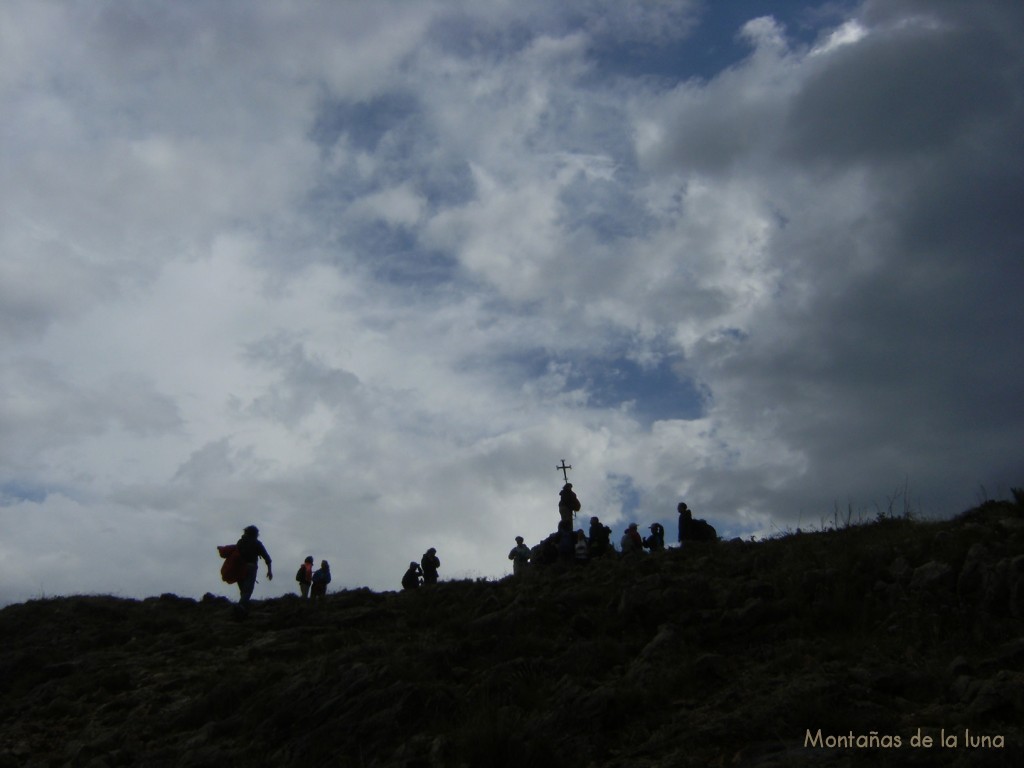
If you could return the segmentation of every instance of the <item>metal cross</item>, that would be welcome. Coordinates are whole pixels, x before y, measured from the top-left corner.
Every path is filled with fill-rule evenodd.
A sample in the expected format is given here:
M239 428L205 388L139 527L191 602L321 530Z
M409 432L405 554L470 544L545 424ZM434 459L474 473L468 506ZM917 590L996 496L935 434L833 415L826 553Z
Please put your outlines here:
M572 465L566 465L563 457L561 461L561 466L556 466L556 470L562 470L565 482L568 483L567 472L568 469L572 469Z

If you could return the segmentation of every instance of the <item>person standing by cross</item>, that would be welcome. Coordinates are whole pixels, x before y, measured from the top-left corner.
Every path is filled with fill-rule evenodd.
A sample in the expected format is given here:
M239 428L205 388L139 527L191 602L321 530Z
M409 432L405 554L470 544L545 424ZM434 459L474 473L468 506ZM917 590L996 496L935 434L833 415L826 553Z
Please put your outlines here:
M572 468L571 465L566 465L563 458L560 466L556 466L556 470L562 471L566 482L560 493L560 498L558 507L561 523L571 526L576 512L580 511L581 505L579 500L572 488L572 484L567 481L567 470Z

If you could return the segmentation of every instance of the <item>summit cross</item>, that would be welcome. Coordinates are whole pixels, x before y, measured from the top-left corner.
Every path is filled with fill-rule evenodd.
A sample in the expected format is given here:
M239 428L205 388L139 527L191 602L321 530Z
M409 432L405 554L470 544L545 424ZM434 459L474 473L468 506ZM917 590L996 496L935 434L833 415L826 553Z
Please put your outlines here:
M556 470L562 470L565 482L568 483L567 472L568 469L572 469L572 465L566 465L563 457L561 461L561 466L556 466Z

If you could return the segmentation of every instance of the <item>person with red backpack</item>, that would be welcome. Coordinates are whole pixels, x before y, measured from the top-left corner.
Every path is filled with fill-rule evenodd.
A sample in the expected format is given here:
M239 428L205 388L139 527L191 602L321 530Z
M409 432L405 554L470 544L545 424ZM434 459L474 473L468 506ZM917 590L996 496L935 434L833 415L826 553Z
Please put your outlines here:
M309 598L310 586L312 583L314 558L308 555L300 566L296 574L296 580L299 584L300 592L302 598Z
M258 574L258 562L261 557L266 562L267 568L267 580L273 579L271 558L264 545L259 539L259 531L256 526L250 525L245 528L236 546L240 557L245 566L245 574L238 582L240 594L239 608L243 613L247 612Z

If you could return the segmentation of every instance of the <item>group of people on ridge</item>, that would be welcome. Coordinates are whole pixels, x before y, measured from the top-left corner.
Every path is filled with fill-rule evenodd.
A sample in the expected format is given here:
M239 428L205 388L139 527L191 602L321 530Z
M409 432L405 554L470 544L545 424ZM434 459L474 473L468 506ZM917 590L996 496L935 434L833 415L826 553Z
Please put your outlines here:
M571 483L566 482L559 494L559 517L558 530L532 549L525 544L522 536L516 536L516 546L507 554L513 565L513 575L521 575L529 564L543 565L558 562L572 562L583 564L594 558L616 551L611 542L611 529L595 516L590 517L589 533L581 529L573 530L573 519L582 507ZM641 537L636 522L629 524L619 542L621 555L641 554L646 550L653 553L665 550L665 528L657 521L650 526L650 536ZM677 507L679 518L679 545L687 541L713 541L718 538L715 529L703 520L694 520L688 506L681 502Z
M301 597L319 599L326 595L327 586L331 581L331 573L328 561L322 559L320 568L315 571L313 569L314 560L313 556L307 556L297 571L295 579L299 586Z
M222 570L222 578L229 583L237 583L240 595L236 611L243 618L247 615L258 574L258 565L261 558L266 564L268 581L273 580L272 559L264 544L259 538L259 529L253 524L244 529L242 535L235 545L218 546L218 551L225 560ZM295 579L299 586L301 597L317 599L324 597L331 579L330 565L326 560L322 560L319 570L313 570L314 558L308 555L297 571Z
M412 561L402 579L402 586L404 590L412 590L424 585L436 584L438 579L438 570L441 564L435 548L431 547L424 553L419 563Z
M559 517L558 530L532 549L526 545L522 536L515 537L516 545L507 555L513 564L513 576L520 576L531 562L538 565L571 561L581 564L615 551L611 541L611 529L595 516L590 517L589 535L581 528L573 532L573 519L583 507L568 481L559 494ZM217 547L225 561L222 573L225 581L238 584L240 595L238 610L247 613L258 574L258 561L263 558L267 567L267 580L273 580L271 557L260 539L258 527L251 525L245 528L237 544ZM642 554L646 549L653 553L665 550L665 528L655 521L650 527L651 534L642 539L636 522L629 524L620 540L620 550L623 555ZM295 575L302 598L324 598L331 577L329 562L322 560L319 569L313 571L314 557L307 556ZM401 581L404 591L437 583L440 564L436 549L431 546L418 562L411 562ZM685 541L713 541L717 539L715 528L703 520L694 520L688 506L681 502L677 507L679 518L678 540L681 546Z

